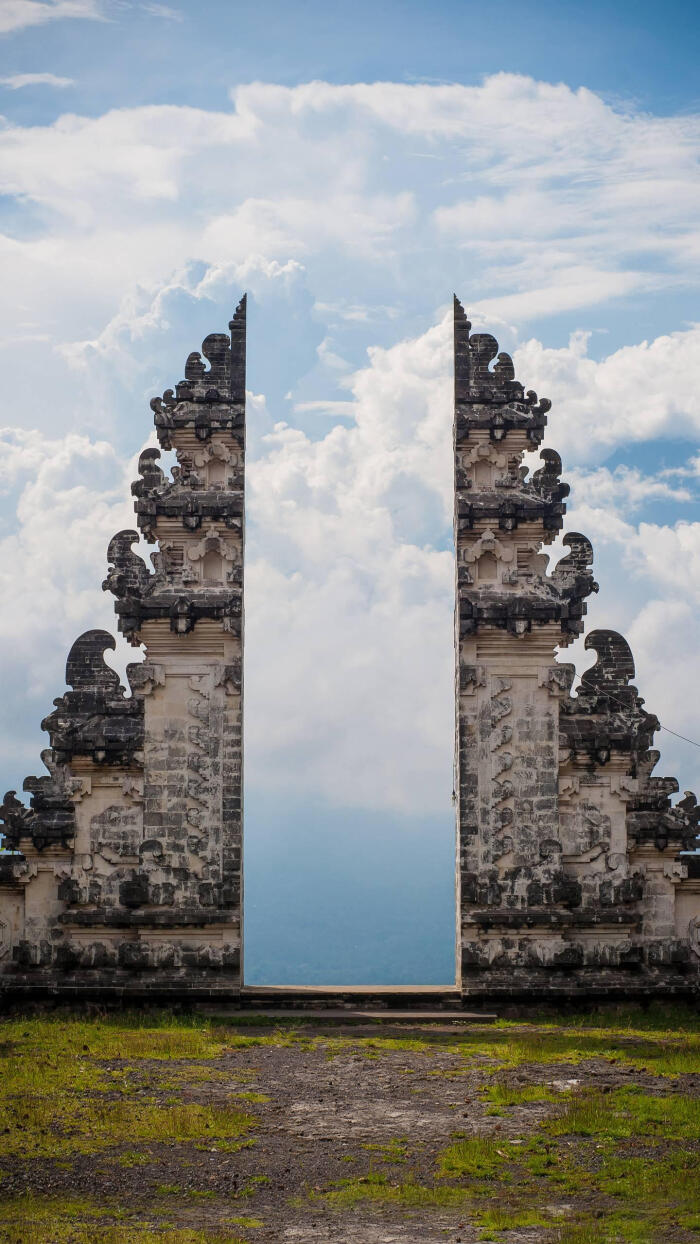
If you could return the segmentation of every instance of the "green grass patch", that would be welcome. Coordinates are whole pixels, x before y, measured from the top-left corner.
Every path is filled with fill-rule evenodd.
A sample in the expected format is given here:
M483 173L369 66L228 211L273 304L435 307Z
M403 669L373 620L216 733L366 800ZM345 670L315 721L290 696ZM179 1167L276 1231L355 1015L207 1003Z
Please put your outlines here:
M521 1085L513 1085L506 1082L500 1082L495 1084L488 1085L480 1089L480 1095L484 1101L500 1106L506 1107L534 1102L560 1102L567 1091L559 1092L548 1086L539 1084Z
M449 1186L432 1187L410 1182L390 1182L387 1176L377 1172L371 1172L364 1177L340 1180L324 1193L311 1193L312 1200L321 1198L334 1209L347 1209L368 1202L407 1208L443 1208L462 1207L471 1199L468 1189Z
M154 1141L182 1142L206 1139L215 1140L243 1136L256 1121L238 1109L186 1103L164 1106L136 1100L105 1100L98 1097L82 1097L59 1094L48 1097L17 1098L1 1103L0 1113L0 1151L4 1155L34 1157L96 1152L118 1144Z
M118 1208L109 1209L81 1199L47 1198L25 1195L4 1202L0 1207L0 1240L5 1244L26 1244L30 1241L49 1241L53 1244L130 1244L133 1240L141 1244L245 1244L243 1237L231 1235L230 1231L177 1228L142 1220L138 1215Z
M207 1199L213 1199L216 1195L214 1191L210 1190L203 1190L188 1188L174 1184L161 1184L156 1187L155 1191L158 1196L176 1196L182 1198Z
M229 1047L222 1032L203 1021L149 1013L91 1020L59 1016L5 1020L0 1027L0 1155L61 1158L71 1154L96 1152L116 1145L154 1141L179 1142L239 1138L249 1131L256 1120L233 1105L211 1107L181 1101L177 1097L158 1100L158 1093L219 1075L217 1071L192 1060L213 1060ZM165 1075L154 1073L154 1066L166 1069ZM152 1093L135 1092L148 1086ZM248 1040L235 1034L234 1041Z
M659 1136L671 1139L683 1138L700 1140L700 1107L697 1100L678 1094L663 1096L652 1096L634 1088L622 1088L605 1093L593 1090L576 1093L562 1115L543 1124L543 1130L554 1136L576 1135L614 1138Z
M593 1029L620 1034L632 1034L652 1032L667 1033L689 1032L697 1034L700 1030L700 1013L697 1005L690 1002L676 1002L655 1001L648 1003L602 1003L589 1011L576 1009L568 1012L557 1009L556 1013L531 1013L526 1020L495 1019L493 1028L518 1028L526 1024L539 1027Z
M407 1141L402 1139L393 1139L385 1143L367 1143L360 1146L365 1150L377 1155L379 1160L391 1163L402 1163L406 1161L407 1157Z
M254 1195L260 1188L270 1184L271 1181L268 1175L256 1175L248 1178L245 1183L239 1188L235 1194L235 1199L241 1198L245 1199Z
M615 1153L609 1156L595 1179L596 1187L607 1196L619 1198L635 1208L636 1216L659 1226L673 1224L690 1229L700 1229L700 1184L697 1177L697 1154L681 1144L667 1151L658 1144L642 1157L626 1153L618 1147Z
M522 1147L488 1137L471 1136L456 1141L438 1154L437 1169L439 1177L483 1180L484 1179L508 1179L507 1167L509 1162L522 1155Z
M616 1214L603 1214L594 1218L589 1217L563 1226L558 1234L558 1244L660 1244L665 1237L657 1234L648 1224L632 1218L623 1217Z
M475 1216L475 1221L481 1232L479 1238L483 1240L496 1240L501 1232L517 1229L552 1225L539 1211L532 1209L502 1209L490 1209L478 1212Z

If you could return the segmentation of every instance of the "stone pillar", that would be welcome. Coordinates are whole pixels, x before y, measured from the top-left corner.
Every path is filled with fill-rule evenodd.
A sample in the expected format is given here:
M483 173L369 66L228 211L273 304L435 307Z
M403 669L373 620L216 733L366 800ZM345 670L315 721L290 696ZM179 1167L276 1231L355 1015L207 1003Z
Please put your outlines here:
M245 299L230 325L232 338L213 334L202 344L208 370L198 353L188 356L184 381L152 403L160 445L178 457L170 481L158 466L159 450L146 450L139 463L141 478L134 486L137 520L145 539L158 545L152 577L134 570L130 546L137 533L121 532L109 548L113 564L106 586L115 591L121 628L132 643L146 645L145 664L130 667L130 676L144 707L143 865L133 882L133 905L144 913L139 938L142 961L204 978L221 973L229 989L241 985L242 832L242 713L245 397Z
M69 689L43 724L52 739L44 758L50 776L24 781L33 798L29 809L9 792L0 810L8 845L21 852L2 861L0 884L9 918L0 918L0 975L4 989L158 997L236 996L241 986L242 834L242 704L245 410L245 298L230 323L230 336L214 333L187 361L184 380L151 403L160 445L177 456L171 475L161 470L159 449L144 450L133 489L138 526L146 541L155 546L152 572L133 550L139 531L118 532L109 545L109 572L103 586L114 593L120 630L134 646L145 645L145 660L128 667L129 697L102 655L115 641L107 632L89 631L73 644L65 672Z
M515 381L512 362L489 334L472 335L462 306L454 299L455 369L456 719L458 867L458 965L463 992L466 998L547 997L688 987L693 950L675 939L674 917L688 869L678 851L694 843L699 813L693 795L672 809L667 796L678 784L649 776L659 754L649 750L657 724L630 683L635 668L625 639L611 631L594 631L585 641L599 656L572 696L573 666L556 662L556 652L582 631L586 597L597 588L592 576L592 548L584 536L573 532L563 539L569 550L551 572L543 549L561 529L568 486L560 481L561 461L553 449L540 452L541 466L530 477L523 456L541 444L550 403Z

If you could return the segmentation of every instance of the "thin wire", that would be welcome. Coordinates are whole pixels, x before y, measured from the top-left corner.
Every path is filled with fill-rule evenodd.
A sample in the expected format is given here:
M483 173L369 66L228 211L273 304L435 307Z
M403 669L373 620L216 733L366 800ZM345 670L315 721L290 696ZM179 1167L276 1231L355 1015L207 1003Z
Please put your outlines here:
M700 743L674 731L667 727L660 724L659 728L669 733L675 737L687 742L700 749Z
M700 749L700 743L671 729L663 724L659 723L659 729L664 730L674 736ZM609 691L602 689L602 694L608 698L615 701L623 707L627 707L626 702Z

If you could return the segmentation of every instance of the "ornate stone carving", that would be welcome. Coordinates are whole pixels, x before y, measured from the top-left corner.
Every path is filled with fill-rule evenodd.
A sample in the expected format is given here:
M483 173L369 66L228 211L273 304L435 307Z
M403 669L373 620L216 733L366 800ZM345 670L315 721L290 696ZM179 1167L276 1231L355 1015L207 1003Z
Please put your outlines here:
M692 794L671 807L675 781L650 777L658 756L651 747L657 723L632 684L634 664L627 642L613 631L593 631L585 641L597 658L572 695L575 667L555 660L555 647L565 647L582 630L588 596L599 589L593 578L593 549L584 535L574 532L563 538L567 551L548 574L548 558L540 553L562 526L568 489L558 453L549 447L540 451L541 464L529 478L523 455L543 439L549 405L516 381L512 361L489 334L473 334L461 305L455 300L455 522L458 626L457 780L462 930L461 947L462 980L467 996L583 991L594 973L607 990L624 992L631 971L645 973L646 987L665 987L658 974L663 962L672 980L676 958L666 937L676 893L682 891L689 867L677 853L697 842L700 812ZM647 901L651 864L635 857L636 850L662 852L662 865L653 871L654 899ZM629 928L638 939L620 951L619 927ZM575 987L560 977L580 975ZM526 945L517 930L530 929ZM667 887L662 901L659 877Z
M217 975L229 996L239 988L240 955L242 590L245 363L245 303L243 299L230 325L230 336L214 333L187 362L184 381L152 403L160 445L175 450L179 462L170 479L162 469L157 448L143 450L133 491L138 526L150 543L161 542L152 555L153 573L134 549L138 531L120 531L108 545L109 569L103 587L113 593L120 629L135 646L146 640L146 660L128 666L129 696L103 656L116 642L107 632L86 632L72 647L65 672L70 687L44 722L53 746L44 755L49 777L27 779L28 808L10 791L0 810L6 844L32 857L8 856L0 864L0 882L16 888L34 885L33 858L50 853L56 892L41 897L40 910L1 962L0 988L27 981L55 992L65 972L95 988L128 993L134 988L176 997L202 985L211 996ZM204 928L218 929L210 946L201 947ZM80 942L70 935L75 926L81 928ZM196 628L206 621L203 643Z

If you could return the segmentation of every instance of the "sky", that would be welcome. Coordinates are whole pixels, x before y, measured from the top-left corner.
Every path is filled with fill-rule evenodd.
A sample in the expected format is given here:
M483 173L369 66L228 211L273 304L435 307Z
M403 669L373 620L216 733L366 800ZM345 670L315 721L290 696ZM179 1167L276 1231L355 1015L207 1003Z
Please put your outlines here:
M590 601L589 624L622 630L633 647L640 693L661 720L659 774L676 774L682 789L700 789L700 749L676 735L699 741L700 467L699 18L690 3L606 2L357 0L351 7L299 0L164 5L110 0L0 0L0 360L5 402L0 424L0 786L20 790L25 774L41 772L42 720L63 690L66 651L85 628L115 629L111 600L100 591L110 535L133 524L129 492L139 451L154 440L148 399L181 379L186 356L210 331L223 331L243 290L249 291L246 624L246 978L252 983L447 983L454 978L454 879L451 474L451 297L457 291L477 328L492 332L514 356L518 379L553 402L546 444L559 449L572 493L564 530L581 530L593 541L600 592ZM584 669L592 658L579 643L562 656ZM113 661L121 671L134 654L121 643Z

